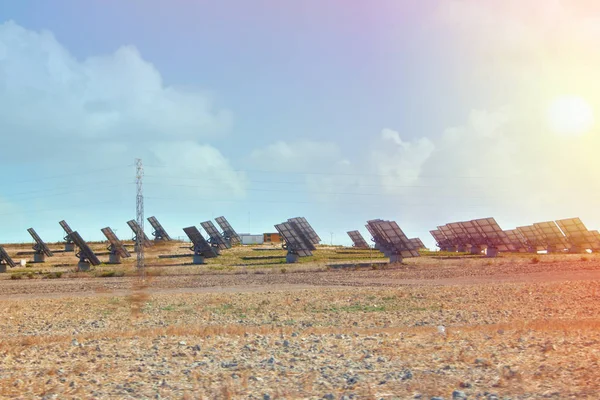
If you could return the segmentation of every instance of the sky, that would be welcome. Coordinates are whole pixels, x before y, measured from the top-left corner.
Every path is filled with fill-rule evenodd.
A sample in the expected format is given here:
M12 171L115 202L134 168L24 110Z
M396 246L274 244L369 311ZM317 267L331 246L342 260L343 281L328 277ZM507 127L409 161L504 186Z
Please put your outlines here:
M262 233L275 231L273 225L295 216L305 216L326 243L351 244L345 232L358 229L366 236L365 221L377 218L395 220L409 237L421 237L427 246L435 247L428 231L449 222L494 216L504 230L541 221L580 216L589 229L599 229L600 159L600 3L588 0L508 0L500 2L461 0L350 2L346 0L287 2L272 0L243 1L141 0L128 1L22 0L3 3L0 13L0 243L30 242L26 228L34 227L45 241L61 241L63 234L58 222L64 219L87 240L103 240L100 229L109 225L123 240L132 237L125 221L135 218L135 158L144 160L145 216L155 215L172 237L184 236L182 228L224 215L238 232Z

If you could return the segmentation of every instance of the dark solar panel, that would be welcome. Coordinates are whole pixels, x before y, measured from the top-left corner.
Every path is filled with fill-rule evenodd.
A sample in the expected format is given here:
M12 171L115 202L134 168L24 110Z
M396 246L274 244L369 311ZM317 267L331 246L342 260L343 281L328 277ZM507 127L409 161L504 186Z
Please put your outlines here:
M15 268L16 265L12 259L8 254L3 247L0 246L0 263L4 262L5 263L12 268Z
M347 232L347 233L353 242L353 246L357 248L369 248L368 244L362 235L358 230L354 230L356 231L351 231Z
M209 237L209 242L214 245L218 247L220 250L224 250L230 248L231 244L226 242L220 233L211 221L206 221L201 223L202 228L206 231Z
M70 236L75 244L79 248L79 252L75 255L83 262L87 261L94 266L100 265L101 263L95 254L88 245L82 238L78 232L75 231L70 234Z
M312 252L315 248L311 241L304 235L299 226L292 222L288 221L274 226L285 242L285 248L291 253L297 254L298 256L303 257L312 256Z
M154 229L153 234L153 235L156 239L161 240L170 241L171 239L170 237L160 223L156 218L157 217L152 216L147 219L153 228Z
M36 243L33 248L36 252L45 254L46 256L51 257L54 255L47 245L39 236L33 228L29 228L28 231Z
M304 217L297 217L295 218L288 219L288 222L292 222L298 225L299 228L310 241L315 245L319 244L321 240L320 238L312 227Z
M109 242L110 244L108 250L117 254L123 258L128 258L132 256L120 240L118 238L114 232L110 227L106 227L101 230Z
M138 232L142 231L143 237L142 242L143 240L143 246L145 247L149 247L153 245L152 241L148 238L148 237L141 229L138 223L134 220L131 220L127 222L127 223L134 235L133 241L137 242L137 238Z
M197 255L200 255L206 258L214 258L218 256L214 249L204 238L196 226L191 226L183 229L186 234L191 241L193 245L190 249Z
M222 216L215 219L217 223L223 231L225 238L229 240L232 244L238 244L241 242L241 238L239 236L233 228L229 223L224 216Z

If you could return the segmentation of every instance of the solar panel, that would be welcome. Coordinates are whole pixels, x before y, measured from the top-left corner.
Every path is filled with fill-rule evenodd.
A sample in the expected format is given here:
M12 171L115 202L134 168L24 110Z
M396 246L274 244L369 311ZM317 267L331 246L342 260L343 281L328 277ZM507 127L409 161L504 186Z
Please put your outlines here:
M0 248L0 264L3 262L10 266L11 268L15 268L17 266L16 265L12 259L1 245Z
M439 229L434 229L436 230L431 230L430 233L435 240L436 241L436 245L441 249L446 249L450 244L448 239L443 234Z
M375 229L384 237L389 249L395 254L399 255L404 258L409 257L417 257L421 255L395 221L384 221L375 224Z
M383 253L388 258L392 253L386 238L382 234L377 227L378 224L384 222L384 221L380 219L371 220L367 221L366 229L371 233L372 239L375 243L375 248Z
M474 246L487 246L487 239L486 237L477 224L473 221L465 221L460 223L465 231L469 236L470 244Z
M63 229L65 231L66 235L64 238L64 240L68 242L72 242L70 235L73 231L70 227L65 220L63 220L59 222L60 225Z
M78 232L74 230L70 235L75 245L79 248L79 252L75 255L80 258L80 262L88 262L94 266L100 265L101 263L95 254L88 245L82 238Z
M222 216L215 219L217 223L223 231L225 239L229 241L233 245L241 243L241 238L229 223L224 216Z
M170 237L162 226L156 218L156 217L153 216L148 218L147 219L151 225L154 229L154 232L152 233L156 240L172 241Z
M299 217L295 218L288 219L288 222L292 222L298 225L304 234L312 243L316 245L320 243L321 239L312 227L304 217Z
M102 232L110 243L108 250L114 253L119 255L120 257L127 258L131 257L131 255L120 240L118 238L114 232L109 226L105 228L101 229Z
M512 243L506 234L497 223L494 218L475 219L473 221L479 228L486 238L486 246L496 248L500 251L506 252L509 251L516 251L516 247Z
M597 230L591 230L590 233L592 239L593 245L592 250L597 251L600 249L600 232Z
M312 243L303 233L301 229L297 224L288 221L274 226L285 242L284 247L289 253L296 254L301 257L313 256L312 251L316 249Z
M426 247L420 238L411 238L410 241L413 245L415 249L425 249Z
M506 230L504 231L513 245L517 251L522 252L527 252L528 248L527 243L525 239L516 228L512 230Z
M517 231L524 237L527 244L531 251L537 251L545 249L546 245L544 236L532 225L517 227Z
M446 225L453 233L455 237L455 244L462 247L466 246L471 244L471 239L468 233L464 228L460 222L453 222L455 223L450 223Z
M130 228L133 232L134 236L133 241L137 243L137 238L138 232L142 232L143 236L143 245L144 247L148 247L152 246L152 243L145 233L142 231L138 223L134 220L131 220L127 222L127 223Z
M450 246L456 246L457 244L457 238L453 231L452 230L448 225L443 225L437 227L440 232L445 236Z
M569 247L568 242L566 238L562 232L558 227L554 221L546 221L548 222L534 223L533 225L540 233L544 238L548 251L557 250L563 250Z
M41 253L49 257L51 257L54 255L47 245L39 236L33 228L29 228L28 231L36 243L33 247L33 248L37 253Z
M593 236L580 219L581 218L573 218L569 219L556 220L556 223L565 235L572 246L584 249L592 249L594 245L595 240Z
M219 250L223 250L231 248L231 244L226 242L220 233L211 221L206 221L201 223L202 228L206 231L209 236L209 243L213 244L219 248Z
M186 234L191 241L193 245L190 249L197 255L202 256L206 258L213 258L217 257L217 254L213 248L204 238L200 232L195 226L191 226L183 229Z
M354 230L356 231L351 231L347 232L347 233L353 242L353 247L360 248L368 249L369 245L361 234L358 230Z

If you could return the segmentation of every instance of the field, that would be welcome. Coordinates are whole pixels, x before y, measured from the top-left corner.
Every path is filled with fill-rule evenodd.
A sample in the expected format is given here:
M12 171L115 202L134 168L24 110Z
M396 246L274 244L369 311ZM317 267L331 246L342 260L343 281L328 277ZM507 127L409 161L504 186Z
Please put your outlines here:
M72 253L58 253L44 264L28 264L0 275L0 303L4 314L0 322L0 398L167 398L342 399L471 398L475 399L596 398L600 388L600 318L600 257L593 255L532 255L504 254L495 259L456 255L428 253L397 266L387 266L379 253L324 246L296 266L282 263L283 250L275 248L234 248L203 266L190 265L191 253L182 242L152 246L147 255L147 281L138 280L132 258L120 266L102 265L84 273L75 271L76 259ZM30 245L4 246L15 259L26 258ZM102 252L106 244L92 244L95 251Z

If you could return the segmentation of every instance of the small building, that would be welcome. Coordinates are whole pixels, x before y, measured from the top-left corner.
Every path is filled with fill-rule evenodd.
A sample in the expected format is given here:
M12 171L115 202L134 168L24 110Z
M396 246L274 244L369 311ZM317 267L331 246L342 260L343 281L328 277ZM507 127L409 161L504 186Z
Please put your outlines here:
M264 242L267 243L281 243L282 241L281 235L278 233L265 233L263 234L264 238Z
M245 233L238 235L240 236L241 244L244 245L252 245L263 244L264 242L264 236L259 234L252 234Z

